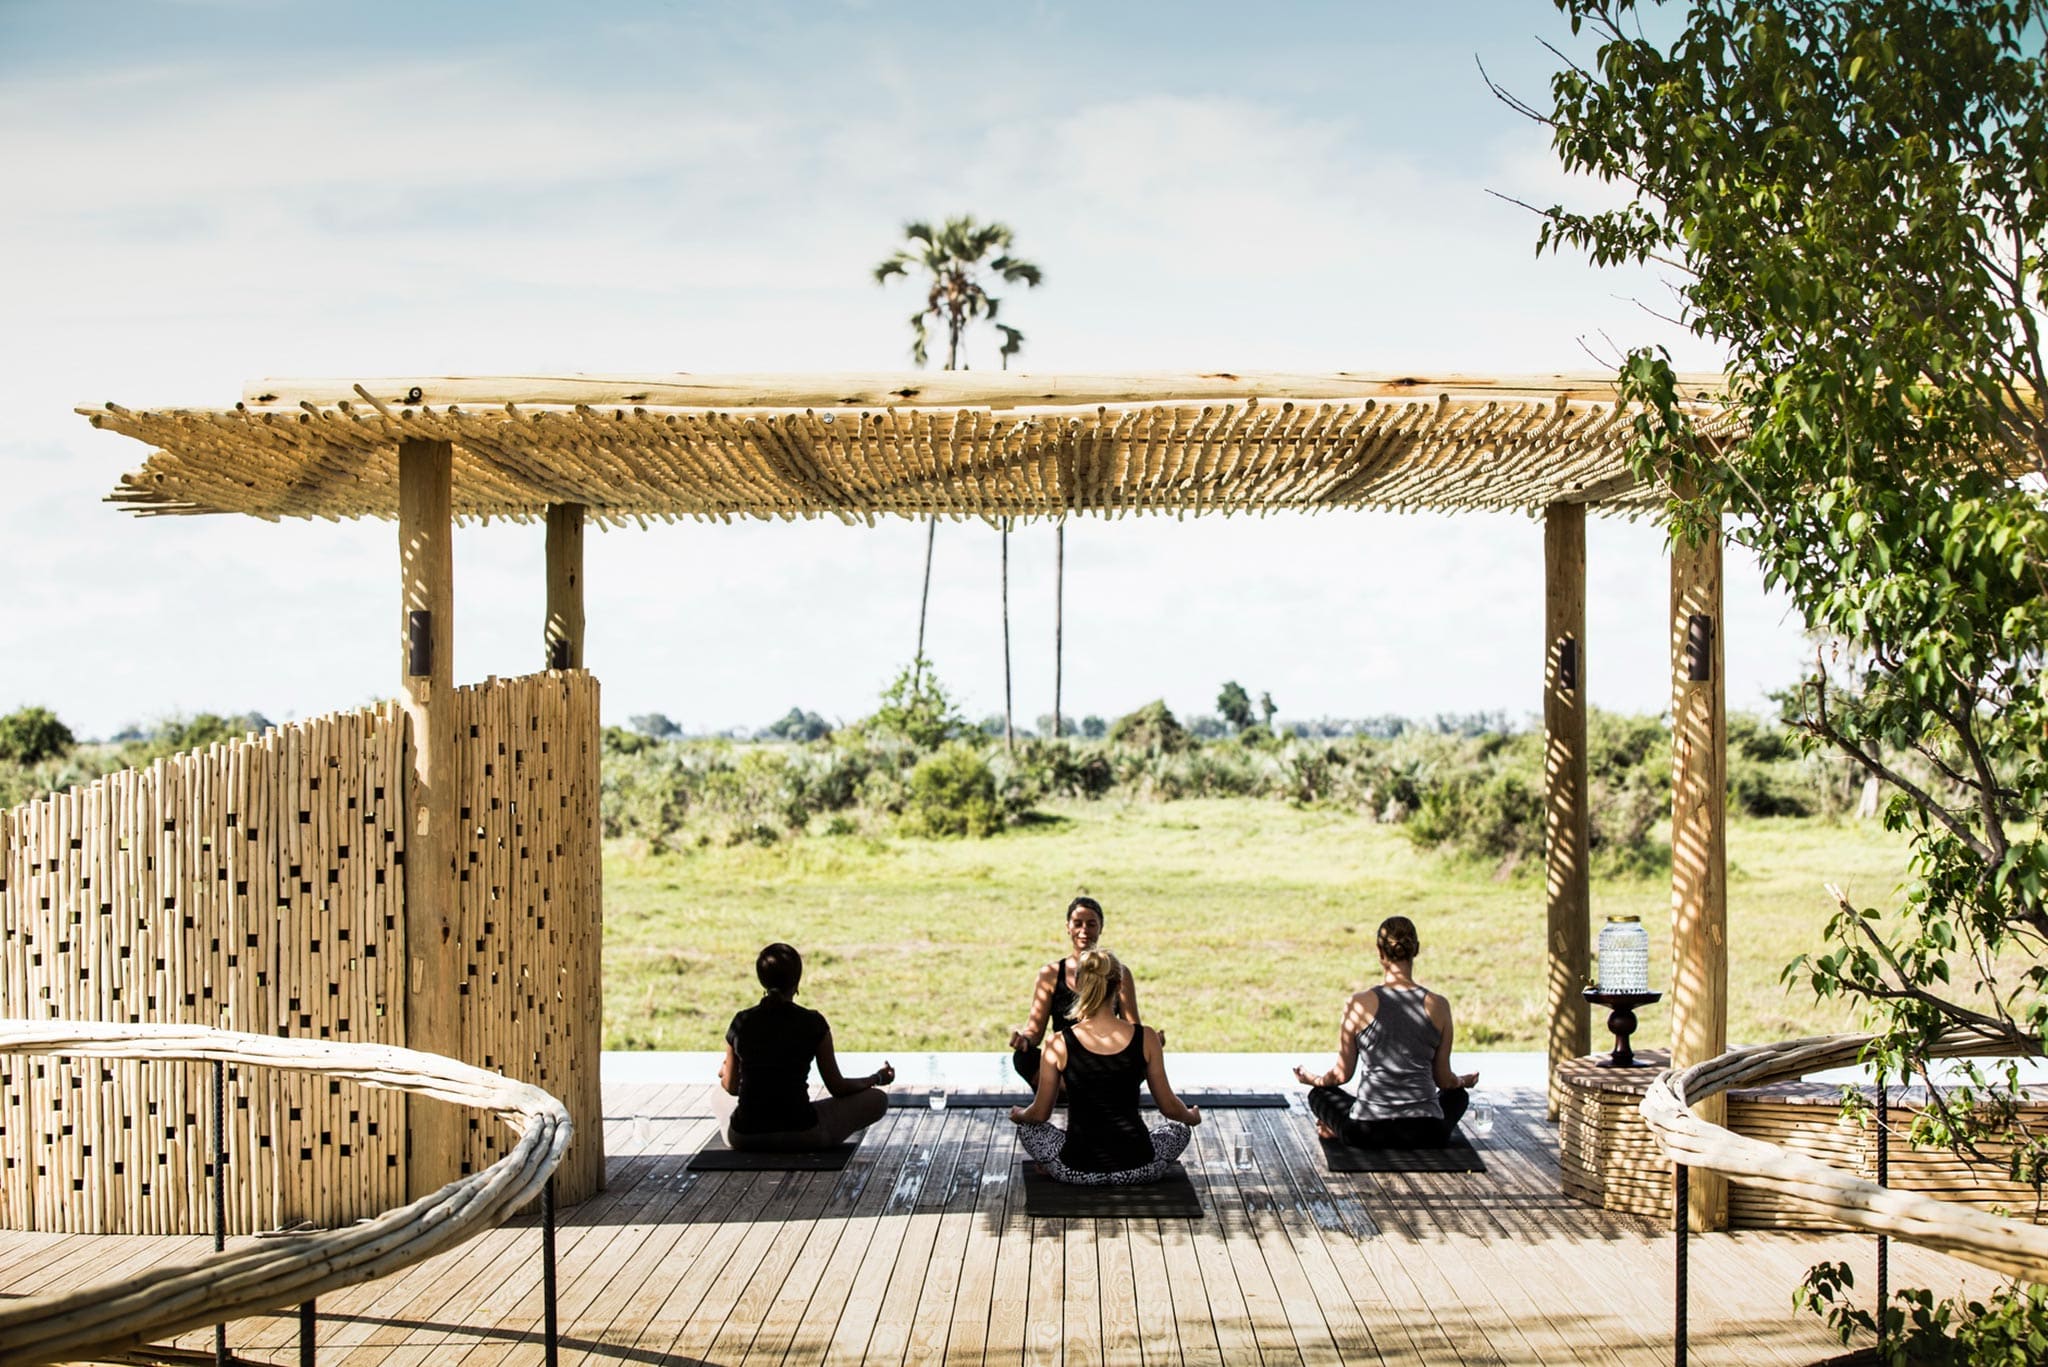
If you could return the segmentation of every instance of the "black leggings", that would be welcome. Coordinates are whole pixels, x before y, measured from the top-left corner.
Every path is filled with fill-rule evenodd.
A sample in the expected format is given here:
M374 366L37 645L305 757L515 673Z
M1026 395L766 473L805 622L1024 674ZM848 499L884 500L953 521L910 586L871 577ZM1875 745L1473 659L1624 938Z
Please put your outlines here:
M1448 1143L1469 1103L1469 1091L1463 1088L1444 1089L1437 1092L1444 1116L1372 1120L1353 1119L1354 1096L1335 1086L1318 1086L1310 1090L1307 1101L1314 1116L1350 1147L1397 1149L1442 1147Z

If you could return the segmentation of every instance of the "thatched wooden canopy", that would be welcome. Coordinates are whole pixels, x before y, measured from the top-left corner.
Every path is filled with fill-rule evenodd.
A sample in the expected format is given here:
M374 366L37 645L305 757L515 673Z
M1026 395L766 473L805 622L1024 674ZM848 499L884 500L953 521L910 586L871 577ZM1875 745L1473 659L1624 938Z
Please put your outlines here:
M142 514L244 513L262 518L398 516L398 441L449 441L453 453L451 509L458 520L542 517L550 505L578 504L600 524L642 519L841 516L1057 517L1073 513L1189 513L1324 509L1538 509L1562 502L1636 511L1661 501L1662 491L1636 482L1623 458L1632 426L1616 406L1611 379L1559 376L1506 379L1224 373L1146 376L935 375L408 378L360 381L258 381L229 409L80 409L96 424L156 448L146 465L123 478L109 499Z
M982 375L432 377L256 382L230 408L133 411L115 406L80 410L96 425L154 448L108 497L136 513L397 519L402 573L400 648L408 714L414 718L418 824L406 866L408 941L416 944L408 1041L437 1050L449 1037L437 984L460 979L460 948L440 929L447 859L439 843L456 820L450 788L453 594L449 531L454 520L547 520L546 665L584 668L583 533L586 522L829 516L871 522L883 515L996 519L1357 509L1530 511L1544 519L1543 709L1546 733L1546 952L1552 1065L1587 1052L1590 1020L1581 991L1590 959L1586 742L1585 519L1588 510L1636 513L1659 506L1669 491L1632 473L1627 457L1636 415L1618 410L1612 378L1563 375L1511 378L1211 372L1175 375ZM1670 618L1673 678L1673 1056L1682 1066L1714 1057L1725 1047L1724 699L1719 539L1672 548ZM1739 436L1717 402L1718 378L1685 382L1708 440ZM1690 1189L1699 1228L1722 1222L1726 1197L1706 1173ZM414 1151L431 1155L447 1145L416 1133Z

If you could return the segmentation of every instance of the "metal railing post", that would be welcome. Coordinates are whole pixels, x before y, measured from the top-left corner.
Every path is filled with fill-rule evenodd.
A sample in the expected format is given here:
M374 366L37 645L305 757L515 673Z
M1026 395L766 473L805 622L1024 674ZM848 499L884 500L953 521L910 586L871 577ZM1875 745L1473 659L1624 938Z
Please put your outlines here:
M1675 1298L1674 1359L1675 1367L1685 1367L1687 1358L1689 1203L1689 1170L1687 1164L1674 1164L1675 1218Z
M1889 1087L1885 1073L1880 1069L1877 1075L1879 1102L1878 1124L1876 1140L1876 1184L1881 1187L1888 1186L1889 1128ZM1876 1240L1877 1280L1877 1338L1881 1350L1886 1340L1886 1316L1889 1297L1888 1234L1879 1233Z
M212 1093L212 1130L213 1134L212 1197L214 1220L214 1247L216 1252L224 1251L226 1218L225 1175L226 1148L225 1117L225 1062L216 1058L213 1064ZM225 1322L216 1324L215 1355L216 1367L228 1367L230 1360Z
M545 1361L547 1367L557 1367L559 1342L558 1329L555 1206L555 1180L551 1174L545 1185L542 1197L542 1250L543 1254Z

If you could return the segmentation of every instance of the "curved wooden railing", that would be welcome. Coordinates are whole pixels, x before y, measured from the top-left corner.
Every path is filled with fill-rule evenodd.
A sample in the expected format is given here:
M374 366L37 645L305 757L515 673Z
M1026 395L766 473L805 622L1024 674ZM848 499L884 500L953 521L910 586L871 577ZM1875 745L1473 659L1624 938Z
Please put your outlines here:
M1639 1109L1664 1150L1674 1161L1823 1207L1839 1223L1941 1250L1999 1272L2032 1281L2048 1281L2048 1228L1903 1190L1881 1186L1771 1144L1701 1120L1688 1107L1731 1088L1760 1085L1859 1062L1871 1036L1859 1034L1812 1038L1736 1050L1687 1068L1667 1073L1651 1084ZM2028 1052L1971 1030L1944 1034L1931 1052L1936 1057L1999 1056Z
M0 1364L33 1364L116 1354L155 1340L238 1317L274 1311L404 1268L496 1225L540 1194L571 1140L572 1126L566 1106L542 1089L434 1054L390 1046L272 1037L192 1026L0 1021L0 1054L114 1058L148 1061L217 1062L315 1073L488 1111L509 1125L519 1137L502 1159L419 1199L349 1226L307 1234L267 1237L190 1262L155 1269L118 1281L0 1306Z

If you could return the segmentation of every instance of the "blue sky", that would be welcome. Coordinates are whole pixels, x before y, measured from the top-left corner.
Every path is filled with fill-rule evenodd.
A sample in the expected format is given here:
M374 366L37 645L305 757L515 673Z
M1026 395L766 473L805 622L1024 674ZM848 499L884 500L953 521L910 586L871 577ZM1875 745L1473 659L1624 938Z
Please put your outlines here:
M1613 191L1562 180L1542 134L1490 98L1474 61L1537 101L1567 33L1547 0L1429 5L520 4L14 3L0 15L0 273L8 325L0 331L0 575L0 709L43 702L89 735L178 710L307 715L390 693L397 679L395 531L390 525L125 518L98 501L143 449L86 427L74 403L225 405L256 376L904 369L913 290L869 281L906 219L966 211L1010 222L1046 284L1004 302L1029 339L1020 369L1133 371L1189 368L1513 372L1592 369L1624 346L1661 341L1686 367L1713 368L1718 354L1656 319L1668 296L1655 278L1533 256L1534 220L1488 194L1607 203ZM1534 708L1541 646L1541 526L1523 517L1326 516L1078 523L1068 531L1066 710L1115 714L1162 694L1179 711L1209 710L1224 678L1273 693L1284 717ZM913 645L923 528L771 523L603 533L589 543L589 654L612 718L658 709L697 729L761 723L795 705L845 718L862 714ZM1653 526L1600 522L1591 529L1587 683L1600 705L1657 711L1667 697L1663 539ZM456 548L458 678L526 672L539 660L541 532L499 524L461 532ZM1001 707L997 537L986 526L940 526L928 653L975 716ZM1750 705L1798 670L1800 633L1745 559L1730 555L1727 646L1731 705ZM1051 530L1040 525L1012 538L1012 625L1021 716L1050 709Z

